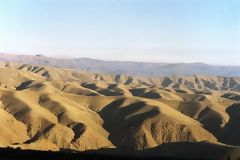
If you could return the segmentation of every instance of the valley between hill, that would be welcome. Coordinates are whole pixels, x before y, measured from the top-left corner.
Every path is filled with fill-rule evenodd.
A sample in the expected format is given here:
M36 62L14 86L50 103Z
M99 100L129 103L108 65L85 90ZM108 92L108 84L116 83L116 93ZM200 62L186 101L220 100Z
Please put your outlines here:
M163 152L168 155L181 153L175 153L176 149L170 149L179 145L185 147L183 141L203 148L215 146L217 151L223 149L225 157L235 149L239 154L239 148L234 146L240 146L240 125L239 121L240 113L240 77L224 77L196 75L192 76L177 76L147 77L106 74L99 74L64 68L57 68L45 66L1 62L0 69L0 148L8 147L25 149L58 151L65 149L83 151L111 148L126 152L139 151L143 154L155 154L160 153L167 148L168 152Z

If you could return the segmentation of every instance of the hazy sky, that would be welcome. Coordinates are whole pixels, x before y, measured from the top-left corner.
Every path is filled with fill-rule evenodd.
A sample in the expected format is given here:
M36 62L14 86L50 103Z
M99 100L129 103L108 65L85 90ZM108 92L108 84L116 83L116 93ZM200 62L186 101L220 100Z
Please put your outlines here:
M70 58L73 57L85 57L109 60L123 60L142 61L165 62L203 62L213 64L240 65L240 0L0 0L0 52L20 54L42 54L50 56Z

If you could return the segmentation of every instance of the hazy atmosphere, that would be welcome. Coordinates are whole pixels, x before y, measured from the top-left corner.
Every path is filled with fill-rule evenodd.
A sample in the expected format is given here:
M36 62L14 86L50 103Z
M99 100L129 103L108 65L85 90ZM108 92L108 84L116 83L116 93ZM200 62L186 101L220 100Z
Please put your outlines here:
M112 160L146 160L172 159L179 160L185 159L192 160L240 160L240 9L240 0L234 0L0 0L0 160L26 160L76 160L80 159L89 160Z
M42 0L38 1L30 0L0 0L0 52L4 53L23 54L41 54L54 57L67 58L85 57L98 59L109 60L141 61L174 63L179 62L202 62L210 64L225 65L240 65L240 2L236 0L133 0L49 0Z

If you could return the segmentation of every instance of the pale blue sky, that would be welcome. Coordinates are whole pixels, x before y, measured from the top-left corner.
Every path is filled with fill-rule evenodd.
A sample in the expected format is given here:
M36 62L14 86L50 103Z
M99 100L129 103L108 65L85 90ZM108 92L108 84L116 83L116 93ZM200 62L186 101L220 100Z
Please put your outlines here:
M67 58L76 57L86 57L99 59L112 60L146 61L159 62L203 62L211 64L240 65L240 0L0 0L0 52L20 54L42 54L50 56Z

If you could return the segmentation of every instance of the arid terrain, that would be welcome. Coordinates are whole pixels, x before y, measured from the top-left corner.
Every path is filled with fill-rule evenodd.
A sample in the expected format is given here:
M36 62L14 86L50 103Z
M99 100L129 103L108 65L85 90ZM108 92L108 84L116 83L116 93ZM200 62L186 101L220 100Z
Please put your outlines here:
M226 158L230 156L240 156L240 137L240 77L209 76L201 75L177 76L131 76L123 74L97 73L82 70L51 67L51 66L10 62L0 62L0 148L6 147L37 150L50 150L54 151L67 150L84 151L104 149L108 150L121 151L128 154L135 152L140 155L189 157L217 158Z

